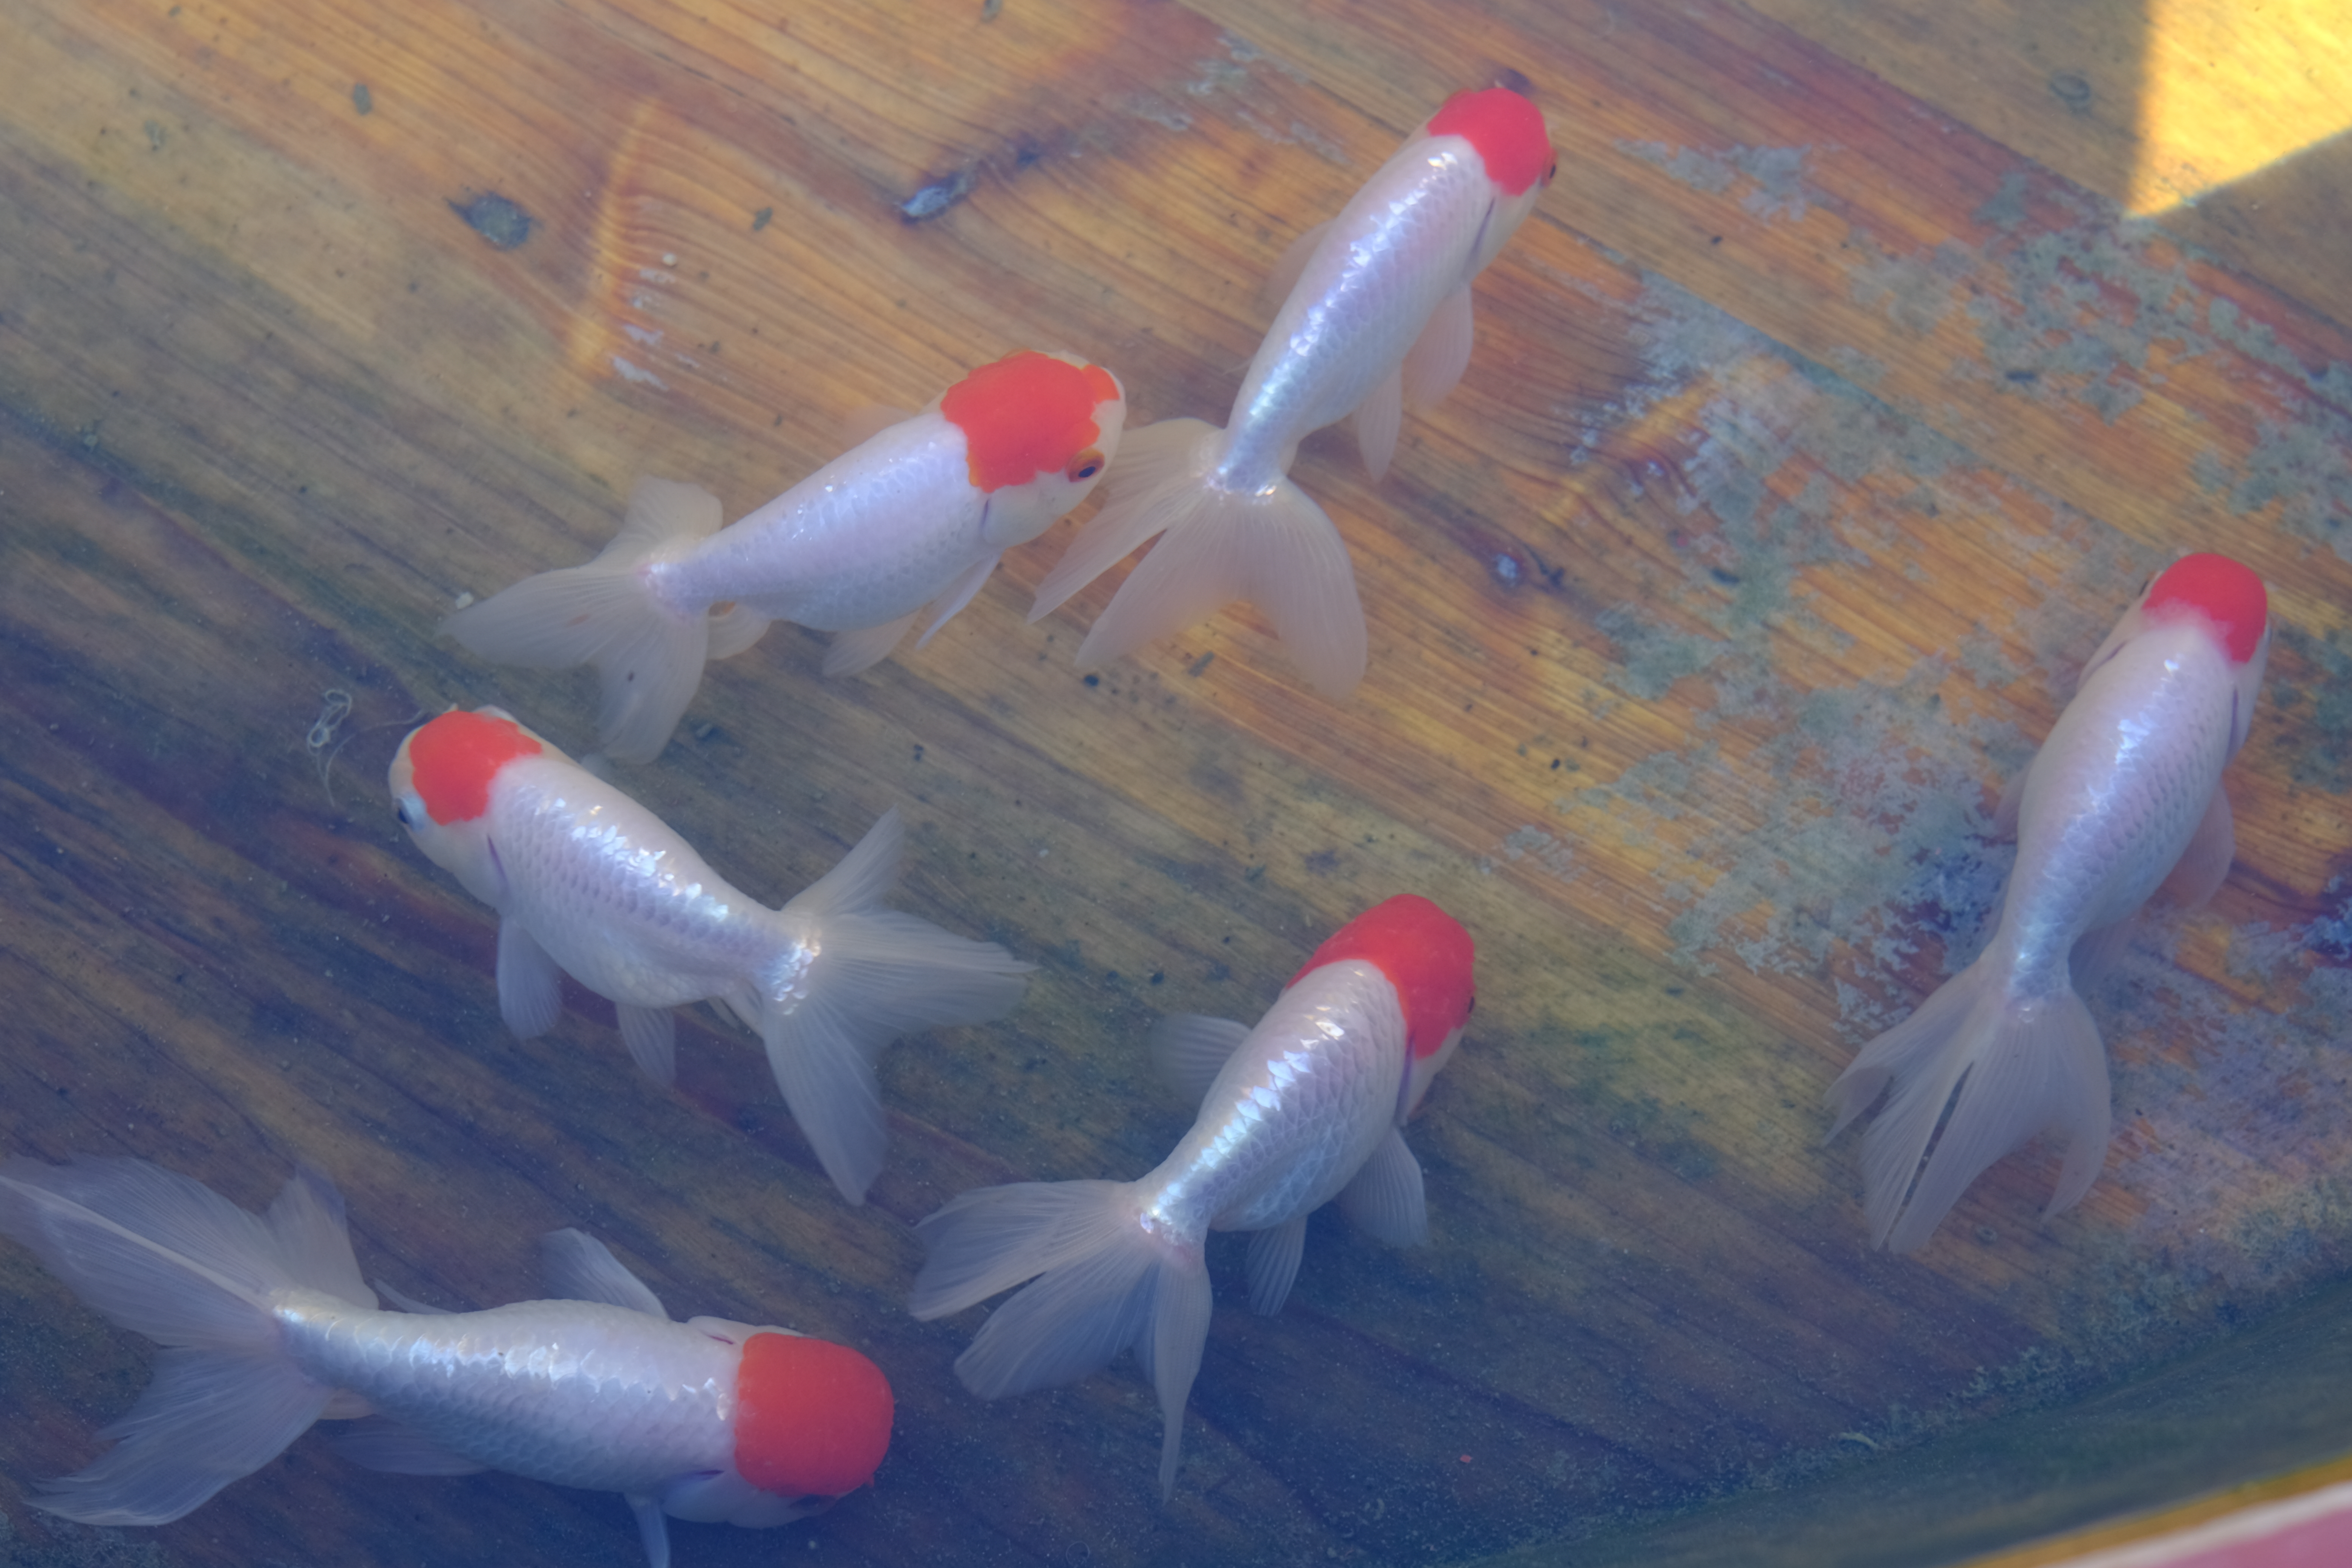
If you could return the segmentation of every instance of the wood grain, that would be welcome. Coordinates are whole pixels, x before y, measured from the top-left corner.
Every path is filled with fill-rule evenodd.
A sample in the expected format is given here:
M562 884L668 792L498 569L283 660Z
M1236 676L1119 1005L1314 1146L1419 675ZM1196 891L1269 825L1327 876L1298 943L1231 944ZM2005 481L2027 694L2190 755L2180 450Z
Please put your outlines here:
M2352 341L2300 205L2248 194L2322 165L2270 166L2158 225L2117 219L2132 151L2120 64L2086 117L1947 85L2038 46L2014 6L1939 7L1932 33L1832 5L1365 6L1027 1L828 5L14 2L0 58L0 961L12 1009L0 1148L141 1154L257 1205L305 1158L344 1187L364 1269L436 1301L525 1297L532 1237L569 1223L610 1241L676 1310L788 1322L867 1348L898 1390L897 1445L875 1490L780 1535L681 1527L681 1562L1132 1563L1457 1560L1646 1520L2077 1393L2252 1321L2352 1258L2342 1167L2346 1016ZM852 409L922 404L967 367L1024 344L1073 347L1118 369L1140 418L1221 412L1266 319L1258 281L1446 92L1509 68L1534 85L1562 156L1556 186L1477 289L1477 356L1374 487L1341 440L1310 440L1297 471L1347 534L1371 622L1371 674L1343 706L1305 690L1247 605L1086 679L1070 658L1109 580L1034 627L1022 618L1066 531L1024 548L933 644L846 682L820 679L821 638L786 627L710 673L678 745L623 780L747 889L779 900L816 877L888 805L909 816L908 910L1039 962L1029 1001L1004 1025L905 1042L885 1062L894 1152L868 1208L833 1196L746 1039L709 1019L685 1030L676 1094L641 1082L593 997L533 1043L498 1023L484 912L406 847L382 799L382 769L420 713L497 700L575 750L589 740L586 680L482 668L431 632L454 600L599 548L638 473L695 479L740 513L828 458ZM1411 1134L1430 1178L1433 1246L1396 1255L1323 1221L1280 1318L1243 1310L1229 1251L1175 1502L1150 1498L1158 1423L1131 1370L985 1406L949 1370L979 1319L910 1322L911 1222L971 1184L1139 1173L1184 1123L1150 1080L1140 1038L1162 1010L1255 1016L1329 928L1400 889L1445 903L1480 942L1478 1027ZM1967 950L2006 865L1988 814L2145 573L2183 547L2228 549L2266 574L2281 626L2266 699L2231 777L2241 860L2210 910L2158 923L2096 1002L2116 1069L2118 1139L2089 1200L2046 1222L2047 1161L2003 1163L1916 1260L1864 1247L1853 1139L1822 1148L1826 1083ZM180 1524L134 1535L173 1563L630 1561L620 1505L513 1480L365 1477L314 1438ZM145 1355L6 1248L0 1500L23 1555L87 1544L22 1504L30 1480L82 1463L141 1384ZM308 740L331 689L353 706L323 745Z

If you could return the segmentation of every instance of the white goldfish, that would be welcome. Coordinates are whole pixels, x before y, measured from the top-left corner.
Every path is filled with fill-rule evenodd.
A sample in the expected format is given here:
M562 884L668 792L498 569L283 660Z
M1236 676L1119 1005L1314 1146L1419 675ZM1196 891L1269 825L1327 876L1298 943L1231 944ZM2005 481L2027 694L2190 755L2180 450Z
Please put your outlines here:
M718 499L693 486L654 479L637 483L620 534L589 564L536 574L445 619L441 629L491 661L551 669L593 662L602 676L601 740L622 761L649 761L663 749L698 687L705 661L744 651L778 618L838 633L823 663L825 674L851 674L887 657L927 605L933 610L924 642L981 590L1004 550L1031 540L1086 499L1118 449L1126 405L1115 375L1070 356L1023 351L973 371L923 411L884 429L722 531Z
M1500 87L1454 95L1365 184L1333 220L1301 237L1302 266L1245 375L1223 429L1192 418L1160 421L1134 432L1104 509L1084 528L1041 585L1030 620L1041 618L1144 542L1162 534L1091 627L1076 656L1081 666L1105 662L1196 622L1234 599L1249 599L1262 609L1311 684L1341 698L1360 681L1366 661L1367 633L1347 548L1327 514L1287 474L1305 437L1351 414L1364 464L1377 480L1393 455L1403 410L1432 407L1460 380L1473 348L1470 284L1524 219L1550 180L1555 160L1541 112L1520 93Z
M367 1418L337 1446L356 1464L404 1474L458 1474L495 1468L561 1485L622 1492L635 1514L652 1568L669 1562L666 1517L766 1528L807 1516L871 1480L888 1447L894 1400L885 1374L856 1350L789 1331L706 1317L674 1323L653 1293L595 1240L571 1229L550 1234L543 1247L555 1298L468 1312L383 1310L353 1259L340 1195L318 1172L300 1170L263 1217L248 1214L194 1181L135 1159L84 1159L62 1167L18 1157L0 1164L0 1230L29 1247L92 1309L166 1347L138 1405L104 1433L120 1441L87 1470L49 1482L36 1506L89 1524L154 1526L178 1519L272 1460L316 1421Z
M903 834L893 808L832 871L779 909L769 909L720 879L685 840L646 809L495 708L445 713L405 738L389 773L399 817L421 850L500 915L497 969L500 1013L518 1037L532 1037L552 1027L561 1013L560 971L615 1003L623 1037L638 1066L665 1086L674 1080L675 1006L709 1000L761 1035L780 1089L824 1169L848 1201L858 1205L879 1169L887 1138L873 1059L891 1038L924 1028L994 1020L1017 1003L1031 968L993 943L967 941L881 903L897 881Z
M1010 1184L964 1194L917 1226L929 1255L909 1302L916 1318L936 1319L1041 1275L993 1312L955 1365L963 1383L987 1399L1081 1378L1132 1347L1164 1414L1161 1494L1173 1491L1185 1404L1202 1358L1212 1306L1203 1248L1210 1229L1254 1230L1247 1258L1251 1308L1264 1315L1279 1311L1300 1262L1307 1214L1336 1196L1357 1225L1391 1245L1418 1245L1427 1235L1422 1173L1399 1131L1457 1046L1473 1004L1473 941L1459 924L1428 900L1399 895L1356 918L1319 947L1255 1027L1192 1015L1166 1019L1154 1032L1154 1050L1170 1079L1202 1098L1195 1126L1157 1169L1137 1181Z
M2121 950L2137 910L2160 888L2191 907L2208 898L2225 877L2234 851L2231 818L2220 775L2244 742L2270 648L2266 591L2258 575L2227 556L2188 554L2155 577L2095 653L2048 739L2003 801L2000 818L2016 826L2020 845L1995 932L1984 952L1902 1022L1868 1043L1828 1092L1838 1115L1832 1137L1893 1085L1892 1100L1864 1138L1865 1206L1874 1243L1901 1252L1919 1248L1979 1173L2042 1131L2063 1146L2063 1170L2046 1214L2069 1208L2091 1187L2105 1162L2110 1130L2110 1087L2102 1038L2076 987Z

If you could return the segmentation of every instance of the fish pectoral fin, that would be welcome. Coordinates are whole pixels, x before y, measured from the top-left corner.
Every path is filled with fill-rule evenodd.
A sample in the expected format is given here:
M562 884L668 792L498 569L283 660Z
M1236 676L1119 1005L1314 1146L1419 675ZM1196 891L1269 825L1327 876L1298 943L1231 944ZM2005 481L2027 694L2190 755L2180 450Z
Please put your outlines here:
M612 1254L603 1243L577 1229L563 1228L545 1234L541 1243L543 1282L553 1299L600 1302L643 1313L661 1321L669 1321L669 1313L650 1289Z
M848 629L838 633L828 647L821 667L822 673L829 677L851 675L865 670L887 657L910 629L920 609L879 626Z
M1224 1065L1248 1037L1248 1026L1232 1020L1201 1015L1181 1014L1164 1016L1152 1026L1149 1037L1150 1058L1164 1083L1187 1103L1198 1105Z
M529 930L516 916L509 915L501 918L496 970L501 1016L517 1037L533 1038L552 1029L561 1014L561 970Z
M2188 910L2199 909L2217 891L2225 879L2234 857L2234 831L2231 811L2224 790L2217 784L2205 812L2186 849L2158 889L2160 895Z
M674 1011L666 1007L648 1008L617 1002L616 1010L621 1034L634 1061L649 1078L667 1088L675 1085L676 1023Z
M932 617L917 640L916 647L919 648L927 645L948 621L968 605L986 583L1001 558L1001 552L992 554L974 564L954 581L934 603L935 608Z
M623 1496L635 1515L650 1568L669 1568L670 1553L665 1514L658 1500L649 1495L625 1492Z
M1245 1260L1252 1311L1269 1317L1278 1312L1291 1289L1302 1259L1307 1216L1302 1215L1252 1234Z
M1402 374L1401 370L1391 374L1375 385L1353 412L1352 426L1360 456L1370 479L1375 483L1382 478L1394 455L1400 435L1403 407Z
M1427 1223L1423 1173L1399 1130L1393 1128L1338 1197L1342 1211L1352 1223L1376 1239L1393 1246L1416 1246L1427 1240Z
M388 1473L416 1475L458 1475L478 1473L492 1467L448 1448L418 1429L388 1417L373 1415L356 1422L350 1430L334 1439L333 1446L341 1458L364 1468Z
M1402 369L1402 407L1417 414L1434 406L1459 384L1471 357L1475 336L1470 287L1466 284L1441 301L1403 360Z

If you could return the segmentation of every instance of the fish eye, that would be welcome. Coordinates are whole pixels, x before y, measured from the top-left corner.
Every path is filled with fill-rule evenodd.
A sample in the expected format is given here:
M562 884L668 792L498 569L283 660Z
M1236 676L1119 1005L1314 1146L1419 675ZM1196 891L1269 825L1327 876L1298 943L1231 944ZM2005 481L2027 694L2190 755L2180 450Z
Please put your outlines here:
M1066 477L1073 481L1081 481L1091 479L1100 472L1105 463L1104 456L1098 448L1089 447L1073 456L1066 469Z
M1558 161L1556 157L1548 169L1544 176L1543 182L1547 186L1553 181L1557 174L1558 167Z
M413 826L407 805L404 801L395 802L395 817L404 827Z
M1474 994L1465 1004L1464 1016L1465 1020L1475 1012L1476 999Z

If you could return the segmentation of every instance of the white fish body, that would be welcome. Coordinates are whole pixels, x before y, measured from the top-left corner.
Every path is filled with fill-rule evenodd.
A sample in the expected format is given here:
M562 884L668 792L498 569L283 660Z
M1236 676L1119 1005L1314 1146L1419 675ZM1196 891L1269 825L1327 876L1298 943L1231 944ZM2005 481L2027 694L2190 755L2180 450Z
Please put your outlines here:
M929 1253L910 1304L917 1318L941 1317L1042 1274L995 1311L955 1364L967 1387L987 1399L1083 1377L1131 1346L1155 1384L1163 1413L1162 1495L1174 1486L1184 1408L1202 1356L1212 1304L1202 1247L1211 1229L1255 1231L1247 1262L1253 1310L1277 1312L1296 1279L1308 1214L1337 1196L1358 1225L1392 1245L1417 1245L1427 1235L1422 1174L1399 1130L1458 1042L1470 1004L1471 939L1427 900L1403 896L1377 906L1327 942L1255 1027L1192 1016L1168 1020L1156 1034L1155 1049L1170 1076L1202 1095L1196 1123L1157 1169L1135 1182L1024 1183L963 1194L917 1226Z
M747 649L775 618L839 633L824 663L826 674L850 674L885 658L929 605L927 639L981 590L1004 550L1030 540L1086 499L1118 449L1125 398L1111 373L1067 355L1024 351L973 371L920 413L891 425L723 530L718 499L695 486L655 479L638 482L619 535L590 563L537 574L446 618L441 629L494 662L556 668L593 662L602 674L601 736L608 752L623 761L647 761L660 752L698 686L705 662Z
M652 812L495 709L443 714L404 741L389 782L404 824L425 854L500 915L497 980L502 1017L523 1038L545 1033L561 1015L561 972L615 1003L624 1037L639 1066L664 1085L674 1079L674 1006L712 1001L761 1034L782 1091L824 1167L850 1203L859 1203L881 1164L887 1137L873 1060L890 1038L924 1028L993 1020L1018 1002L1030 968L994 944L967 941L882 904L897 880L903 833L893 809L832 872L776 910L735 889Z
M1043 583L1030 619L1039 619L1147 540L1162 535L1091 628L1077 656L1081 666L1106 661L1195 622L1236 597L1259 605L1311 683L1334 697L1351 691L1365 666L1366 631L1346 548L1327 515L1286 474L1305 436L1352 414L1365 466L1377 479L1392 456L1403 410L1431 407L1460 379L1473 347L1470 285L1524 218L1550 179L1551 151L1540 112L1516 91L1496 88L1455 96L1415 132L1311 241L1301 269L1250 365L1223 428L1195 419L1162 420L1132 434L1108 501Z
M635 1509L653 1568L668 1563L665 1516L762 1528L806 1516L870 1479L887 1446L893 1403L884 1376L858 1352L783 1330L701 1317L681 1324L600 1244L574 1230L546 1238L551 1282L571 1296L469 1312L385 1311L357 1273L336 1192L315 1171L299 1173L264 1218L248 1215L194 1182L135 1160L85 1160L61 1168L19 1158L0 1165L0 1229L31 1247L91 1306L170 1348L139 1407L108 1432L121 1441L88 1470L51 1482L39 1506L90 1524L168 1523L271 1460L316 1420L368 1417L340 1445L348 1458L377 1469L438 1475L496 1468L557 1484L622 1492Z
M2162 886L2198 904L2224 879L2232 853L2232 828L2221 773L2244 739L2269 650L2266 595L2259 577L2227 557L2198 553L2160 573L2090 661L2077 691L2012 794L2020 846L1995 932L1982 954L1904 1021L1869 1043L1830 1090L1838 1116L1832 1136L1893 1085L1893 1099L1864 1140L1866 1208L1874 1243L1906 1252L1923 1246L1959 1195L1991 1163L2043 1131L2058 1136L2065 1159L2048 1213L2068 1208L2089 1190L2104 1163L2110 1128L2110 1089L2102 1039L2077 987L2119 950L2138 910Z

